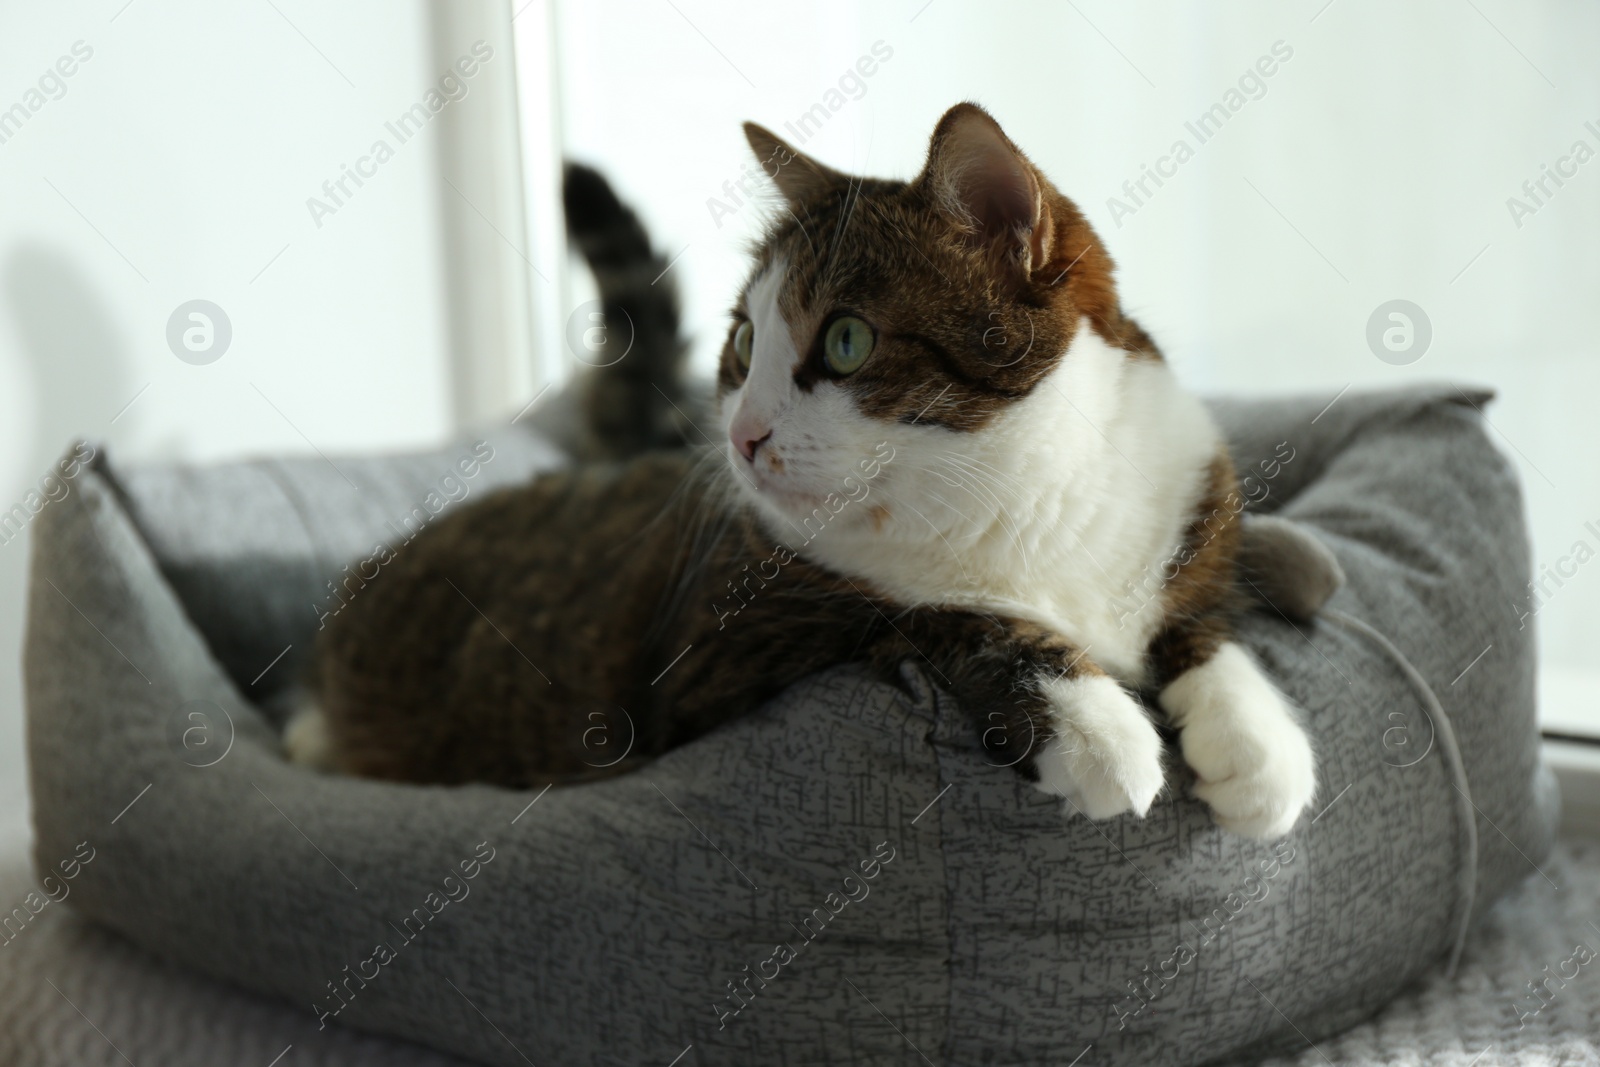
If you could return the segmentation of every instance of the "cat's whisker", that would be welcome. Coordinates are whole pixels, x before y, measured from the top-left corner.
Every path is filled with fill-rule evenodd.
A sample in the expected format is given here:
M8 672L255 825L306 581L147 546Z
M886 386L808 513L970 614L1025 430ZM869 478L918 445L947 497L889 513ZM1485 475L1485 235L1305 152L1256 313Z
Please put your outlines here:
M1031 571L1031 563L1027 549L1023 542L1019 528L997 497L991 493L988 498L979 495L978 488L988 492L987 488L978 483L968 484L965 473L957 467L951 466L949 471L960 474L956 486L969 494L976 501L991 512L991 519L999 525L1009 537L1016 548L1020 558L1024 576ZM938 474L925 468L918 468L932 473Z
M1078 531L1067 528L1058 528L1063 532L1070 533L1076 543L1100 574L1109 580L1111 576L1104 566L1089 548ZM986 463L973 457L960 457L955 453L948 452L944 454L966 464L983 466L994 472L996 477L1010 481L1014 479ZM1018 491L1012 490L1013 494Z
M974 476L994 483L996 488L1005 490L1016 501L1020 503L1027 489L1025 483L1019 479L973 457L948 452L944 454L958 466L971 472Z
M971 496L990 512L990 518L999 522L1004 509L1000 501L992 494L980 495L980 491L987 493L987 490L966 472L954 466L946 466L942 471L923 467L917 469L933 474L953 488L960 488Z
M684 478L662 504L653 517L640 527L640 535L661 521L685 499L693 488L697 486L710 488L714 483L701 482L701 471L713 456L709 450L695 457L694 462L686 473Z
M1010 473L1002 471L990 464L973 456L946 451L946 455L958 458L961 462L970 467L987 470L991 476L1016 490L1024 487L1021 479Z
M1003 510L1015 529L1020 530L1023 522L1031 522L1037 513L1037 502L1026 498L1021 485L1008 485L1005 476L990 476L972 466L966 457L961 457L953 453L946 453L951 459L953 469L964 471L994 499L997 512ZM1026 505L1019 510L1012 507L1005 507L1001 497L1002 492L1008 495L1015 505Z
M794 220L799 231L804 238L814 257L816 256L816 248L804 223L794 212L793 207L785 200L785 208Z
M930 529L934 532L949 551L952 559L961 571L964 578L970 583L972 577L966 570L959 555L950 543L943 532L922 512L907 501L880 485L878 491L891 500L909 509L926 523Z
M1014 488L1006 483L1006 479L982 470L977 463L963 454L947 451L942 454L943 460L952 466L965 471L986 480L992 480L1009 490Z
M833 273L837 258L837 253L843 242L843 238L860 196L863 179L853 178L846 184L845 201L838 220L825 262L820 272L820 280L831 284L836 279Z
M1005 502L1001 496L1002 491L1016 495L1016 491L1002 484L990 484L991 480L982 473L955 461L947 460L948 469L959 472L964 480L970 480L974 487L983 491L992 502L992 508L998 514L1002 512L1015 521L1015 516L1005 506Z
M938 494L928 490L927 495L945 507L951 514L956 515L963 514L955 505Z
M662 612L649 632L652 639L664 632L664 620L671 618L696 586L709 565L715 546L721 542L738 512L736 489L717 469L715 450L707 449L696 457L679 488L658 513L657 520L669 510L681 504L691 486L700 488L703 494L698 501L700 505L691 516L686 531L688 547L684 554L684 564L670 593L664 598L670 610ZM712 519L716 519L715 532L708 535Z

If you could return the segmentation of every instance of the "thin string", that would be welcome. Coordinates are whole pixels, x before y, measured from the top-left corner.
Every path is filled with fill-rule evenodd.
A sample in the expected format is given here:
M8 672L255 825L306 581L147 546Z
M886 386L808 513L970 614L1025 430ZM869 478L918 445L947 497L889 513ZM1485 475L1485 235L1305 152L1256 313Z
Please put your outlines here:
M1446 978L1453 978L1467 939L1475 901L1478 854L1476 811L1454 730L1446 713L1428 683L1399 649L1383 634L1363 621L1336 610L1325 608L1320 612L1323 616L1365 636L1385 652L1402 671L1421 700L1442 750L1456 788L1461 859L1457 874L1457 934L1446 971Z

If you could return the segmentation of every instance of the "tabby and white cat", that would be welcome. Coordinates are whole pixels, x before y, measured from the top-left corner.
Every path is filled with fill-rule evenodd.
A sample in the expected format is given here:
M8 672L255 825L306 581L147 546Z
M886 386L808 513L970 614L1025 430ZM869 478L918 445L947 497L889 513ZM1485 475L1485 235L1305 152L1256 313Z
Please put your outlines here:
M840 661L868 660L890 676L909 657L956 696L984 743L1028 750L1017 770L1091 819L1145 813L1164 786L1162 737L1135 691L1153 692L1220 826L1258 838L1286 834L1315 792L1313 752L1289 705L1229 633L1242 604L1234 573L1239 536L1235 471L1203 404L1180 389L1149 337L1120 310L1109 256L1086 221L977 105L959 104L938 122L923 172L911 182L846 177L754 125L745 134L784 200L735 307L718 374L719 445L581 466L461 508L430 528L324 631L316 670L320 716L290 739L299 756L357 774L433 782L487 781L523 786L616 774L750 710L798 678ZM622 709L637 733L629 760L601 768L583 742L597 720L614 721ZM1127 595L1158 574L1153 596Z

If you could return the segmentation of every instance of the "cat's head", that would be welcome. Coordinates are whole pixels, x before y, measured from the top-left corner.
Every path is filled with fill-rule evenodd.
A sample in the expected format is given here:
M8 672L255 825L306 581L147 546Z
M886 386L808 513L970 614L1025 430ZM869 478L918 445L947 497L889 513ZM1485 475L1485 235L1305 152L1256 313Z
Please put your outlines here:
M780 526L795 527L827 502L865 500L867 479L910 490L929 453L947 447L983 464L986 437L1051 376L1080 331L1090 329L1113 350L1151 357L1155 352L1139 328L1121 315L1108 255L1082 215L1016 147L986 111L967 102L948 110L932 133L925 169L911 182L851 177L811 159L756 124L744 126L750 145L782 198L774 222L756 249L754 269L734 308L717 378L722 444L739 483ZM825 509L840 525L881 524L898 509L888 491L864 505Z

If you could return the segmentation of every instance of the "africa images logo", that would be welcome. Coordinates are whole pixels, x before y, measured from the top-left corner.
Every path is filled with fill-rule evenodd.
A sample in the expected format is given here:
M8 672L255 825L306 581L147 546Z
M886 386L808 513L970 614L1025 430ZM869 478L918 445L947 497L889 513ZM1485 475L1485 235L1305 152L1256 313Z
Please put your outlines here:
M470 91L469 82L494 55L493 47L480 39L471 46L471 54L459 57L455 64L441 75L436 86L430 87L419 101L413 103L391 121L385 122L384 129L395 144L383 137L376 138L366 153L355 160L354 166L342 163L339 175L324 181L321 196L307 197L306 206L316 229L322 229L324 217L337 214L366 183L378 175L380 166L396 157L396 150L424 130L432 118L451 104L465 99Z

